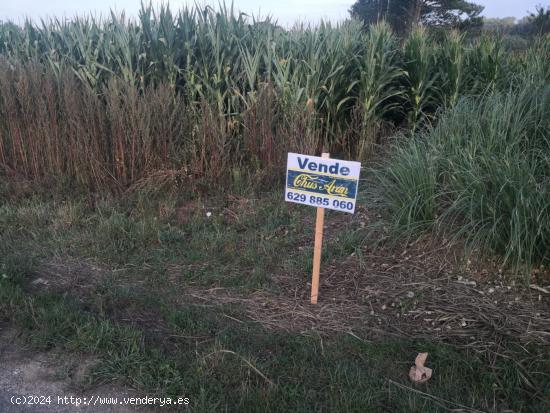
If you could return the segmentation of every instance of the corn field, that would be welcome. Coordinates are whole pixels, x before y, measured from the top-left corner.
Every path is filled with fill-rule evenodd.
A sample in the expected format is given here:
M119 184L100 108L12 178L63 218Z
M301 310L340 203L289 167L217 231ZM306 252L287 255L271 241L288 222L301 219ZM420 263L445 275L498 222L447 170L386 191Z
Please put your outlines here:
M221 5L218 10L198 7L185 8L174 14L168 7L143 6L136 20L113 14L107 18L80 17L69 21L53 20L36 24L27 21L22 27L9 22L0 24L0 171L34 180L57 180L62 178L93 189L121 190L150 183L158 187L174 180L225 182L247 176L266 175L283 167L285 153L291 150L313 153L324 148L343 157L365 159L382 139L398 129L406 136L430 126L443 110L456 106L463 97L510 89L517 78L550 79L550 40L540 39L524 52L506 53L498 37L468 38L453 31L437 39L424 28L416 28L407 39L398 39L384 23L365 29L359 22L349 21L336 25L322 23L314 27L299 25L285 30L269 19L258 20L237 12L230 6Z

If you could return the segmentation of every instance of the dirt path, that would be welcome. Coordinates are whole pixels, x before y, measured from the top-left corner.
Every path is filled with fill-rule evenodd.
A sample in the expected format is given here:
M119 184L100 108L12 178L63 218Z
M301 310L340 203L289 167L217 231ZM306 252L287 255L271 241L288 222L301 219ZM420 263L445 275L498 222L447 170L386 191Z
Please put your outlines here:
M141 397L128 390L109 386L103 386L88 392L81 392L75 391L74 381L81 372L77 371L69 379L67 370L68 366L78 364L79 360L68 360L66 355L61 360L53 354L31 352L22 347L14 330L0 325L0 412L6 413L27 412L47 413L92 412L104 413L119 412L123 413L135 411L139 408L119 405L111 406L97 406L85 406L83 403L79 406L69 403L71 396L74 401L88 399L97 396L108 398L115 397L120 400L124 397ZM42 396L42 404L24 404L22 400L31 396L37 396L36 401ZM58 397L67 398L67 403L58 403ZM139 411L152 411L140 408ZM16 399L19 404L15 404Z

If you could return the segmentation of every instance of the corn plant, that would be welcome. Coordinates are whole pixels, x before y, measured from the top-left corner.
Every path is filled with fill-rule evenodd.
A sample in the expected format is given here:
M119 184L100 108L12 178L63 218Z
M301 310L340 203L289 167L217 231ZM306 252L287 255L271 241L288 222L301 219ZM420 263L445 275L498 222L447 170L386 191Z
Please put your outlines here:
M298 24L286 30L270 19L249 17L222 3L216 9L197 5L174 11L167 6L143 5L136 20L114 13L102 18L86 16L61 21L56 19L19 25L0 22L0 168L34 178L67 176L79 183L93 187L110 186L121 190L153 173L155 168L186 171L195 176L206 176L208 168L215 168L218 175L236 168L267 168L269 163L281 162L281 153L288 148L314 153L324 147L333 153L365 158L386 131L406 127L414 133L457 105L465 95L489 93L507 89L528 77L533 85L549 80L550 39L541 38L525 54L505 55L497 38L486 37L468 44L460 34L450 33L441 41L434 40L425 28L417 28L399 43L385 23L365 29L358 21L347 21L336 25L326 22L316 25ZM158 120L158 113L166 118L168 128ZM181 119L176 120L176 111L181 111Z
M495 91L498 85L499 80L503 74L503 55L502 44L499 38L489 35L485 35L479 40L475 46L467 50L466 59L466 65L468 76L468 86L470 93L478 94L488 91Z
M435 61L434 44L430 39L428 33L424 27L417 27L412 30L410 35L405 41L403 48L403 65L405 73L406 83L405 93L409 107L408 115L409 129L414 133L424 120L430 116L430 109L436 99L438 92L436 82L438 74L435 70Z
M445 34L443 42L438 49L437 64L439 76L438 81L440 88L439 90L441 94L439 100L442 105L447 108L455 107L464 89L465 77L465 57L464 36L456 31L452 31Z
M377 133L386 115L398 106L396 98L401 96L403 92L399 86L398 80L403 74L403 70L399 69L396 42L389 26L386 22L370 27L366 40L368 46L363 55L357 57L357 65L360 69L359 78L357 82L359 87L358 98L362 113L362 124L363 132L358 141L357 154L360 159L365 158L370 152L377 138Z

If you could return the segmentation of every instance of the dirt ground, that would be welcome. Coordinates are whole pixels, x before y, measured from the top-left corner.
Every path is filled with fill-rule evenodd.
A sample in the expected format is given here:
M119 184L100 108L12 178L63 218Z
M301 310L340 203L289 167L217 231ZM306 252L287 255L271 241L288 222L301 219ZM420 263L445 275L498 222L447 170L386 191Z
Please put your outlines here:
M78 384L90 362L89 360L68 359L66 353L63 356L26 350L18 338L15 330L0 325L0 412L7 413L25 412L48 413L96 412L100 413L129 412L136 411L136 408L129 408L121 405L111 406L90 406L58 403L58 396L62 398L92 398L97 395L105 398L141 397L130 390L108 385L104 385L89 391L78 391ZM40 397L34 401L40 401L45 404L17 404L13 402L17 397L21 401L25 397L36 397ZM51 403L47 403L47 396L51 396ZM140 408L144 412L153 411Z

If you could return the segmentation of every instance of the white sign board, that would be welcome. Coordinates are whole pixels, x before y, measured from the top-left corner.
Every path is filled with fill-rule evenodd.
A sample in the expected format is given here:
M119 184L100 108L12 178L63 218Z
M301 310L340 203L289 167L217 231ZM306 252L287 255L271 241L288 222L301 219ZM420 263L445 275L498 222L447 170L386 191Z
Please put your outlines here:
M285 199L289 202L293 202L312 206L336 210L349 213L354 213L357 195L361 164L353 161L346 161L292 153L288 153Z

